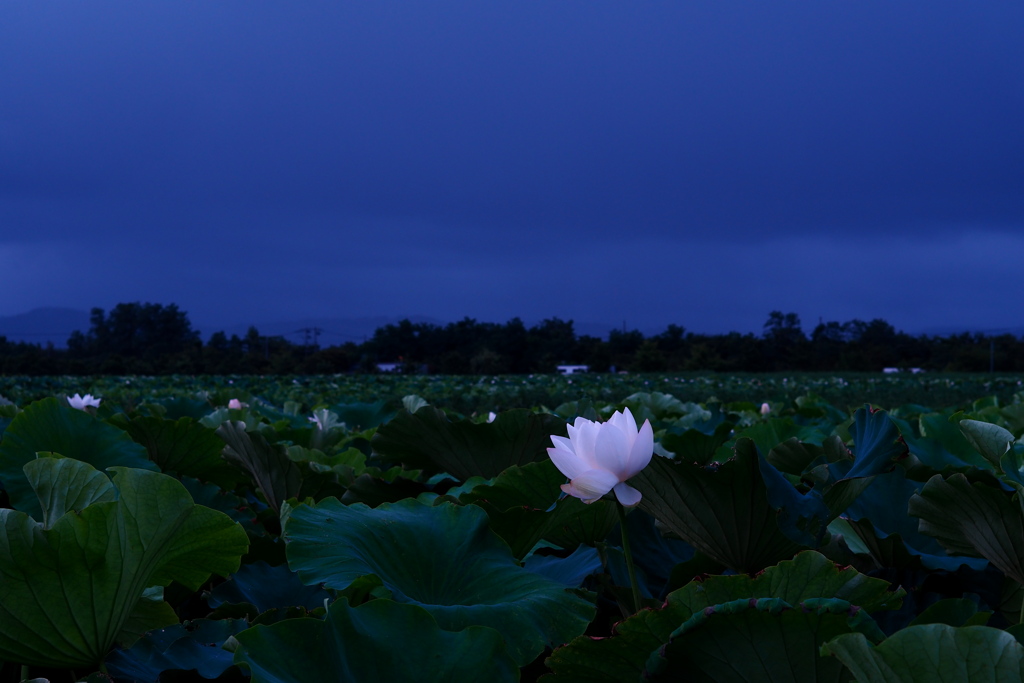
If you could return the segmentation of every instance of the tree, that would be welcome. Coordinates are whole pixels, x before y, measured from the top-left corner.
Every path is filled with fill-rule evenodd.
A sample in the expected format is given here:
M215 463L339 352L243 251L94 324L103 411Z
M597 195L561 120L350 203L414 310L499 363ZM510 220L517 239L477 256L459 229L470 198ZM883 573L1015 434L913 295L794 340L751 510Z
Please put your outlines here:
M807 339L802 330L800 320L796 313L783 313L777 310L771 312L763 328L765 367L759 369L769 370L802 369L806 366L806 358L803 352L806 345Z
M67 342L74 355L101 357L105 365L131 371L158 372L160 364L172 355L198 354L201 344L198 331L193 330L186 313L173 304L135 303L119 303L107 315L102 308L92 308L90 318L90 329L87 334L73 333ZM180 369L182 359L175 359L175 369Z

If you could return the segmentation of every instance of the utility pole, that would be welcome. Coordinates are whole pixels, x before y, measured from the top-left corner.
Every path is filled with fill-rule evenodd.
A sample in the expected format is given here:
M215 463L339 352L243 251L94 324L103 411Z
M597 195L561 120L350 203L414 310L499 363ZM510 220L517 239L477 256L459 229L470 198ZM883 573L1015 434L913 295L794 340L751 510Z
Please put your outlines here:
M318 337L324 330L321 328L314 326L301 328L297 331L303 333L303 345L307 354L310 352L313 346L318 346Z

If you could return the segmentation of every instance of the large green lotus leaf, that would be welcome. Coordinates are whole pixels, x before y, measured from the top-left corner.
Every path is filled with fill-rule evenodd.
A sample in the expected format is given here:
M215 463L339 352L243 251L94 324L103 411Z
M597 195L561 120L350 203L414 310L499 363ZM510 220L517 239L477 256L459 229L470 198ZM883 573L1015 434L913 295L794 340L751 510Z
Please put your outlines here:
M195 503L225 513L233 520L239 523L250 537L256 537L265 536L266 530L257 520L257 514L245 499L224 490L212 483L204 483L190 477L180 477L180 481L189 493Z
M972 484L963 474L955 474L946 479L939 475L933 476L919 493L910 498L909 514L920 519L920 532L934 537L951 553L985 558L1018 583L1024 584L1024 516L1019 505L1008 493L979 482Z
M850 567L840 568L821 554L813 551L804 551L789 560L767 569L756 577L747 575L711 576L700 582L694 582L675 592L677 601L686 604L692 613L709 606L743 598L779 598L793 605L813 599L838 598L871 612L897 609L906 593L901 589L892 592L887 581L867 576Z
M172 397L154 400L153 403L163 407L163 417L172 420L176 420L182 417L188 417L199 420L212 411L212 406L208 400L188 398L189 397Z
M834 534L841 535L844 544L855 554L868 555L878 568L893 568L898 570L919 571L925 566L933 569L938 568L955 570L960 562L948 562L952 559L942 549L942 557L916 555L905 543L899 534L884 535L868 519L854 520L842 517L829 524L829 530ZM984 559L970 558L984 564L988 564ZM949 566L942 564L944 560Z
M1017 437L1024 436L1024 403L1015 403L1000 409L999 414L1011 432Z
M988 459L975 450L955 423L951 422L948 414L931 413L920 416L918 423L920 436L916 435L910 424L901 420L897 420L912 455L919 461L920 465L934 473L949 474L955 472L967 473L976 468L990 472L995 469Z
M851 528L867 548L856 552L868 552L880 566L909 568L913 565L918 569L923 566L931 570L941 569L955 571L962 563L977 569L983 569L988 562L981 558L949 555L944 547L933 537L920 532L918 519L907 514L910 498L922 488L925 484L908 479L902 467L897 467L892 471L876 476L872 484L846 511ZM843 530L848 542L853 542L853 536Z
M940 623L956 627L971 625L986 625L993 612L980 610L977 595L973 600L969 598L951 598L940 600L934 603L921 612L909 625L914 625Z
M596 612L593 604L562 586L520 567L504 542L489 529L487 515L479 506L457 506L446 502L433 508L410 499L372 509L360 504L346 506L334 499L327 499L314 506L297 506L284 526L289 564L306 584L324 583L328 588L344 589L361 576L376 575L398 601L420 605L429 611L444 630L457 631L474 624L496 628L506 640L510 654L521 666L533 660L546 646L561 644L583 632Z
M920 416L919 421L920 434L923 438L936 440L941 444L944 450L968 464L981 468L993 468L996 463L990 463L984 455L975 450L956 422L951 422L949 414L930 413Z
M1024 679L1024 649L1009 632L985 626L970 626L957 628L943 624L913 625L898 631L880 644L872 646L863 634L855 633L841 635L823 645L821 654L835 656L852 672L859 683L932 683L936 681L960 681L972 683L1017 683Z
M630 409L639 424L646 419L657 420L686 415L695 409L701 410L700 406L684 403L670 394L659 392L638 392L626 397L621 404Z
M184 624L177 624L148 633L129 649L113 651L105 660L105 670L117 680L128 680L137 683L159 683L164 671L194 671L204 679L216 679L233 665L233 654L220 648L228 638L248 628L250 624L244 619L200 619Z
M109 478L86 463L76 460L64 458L56 454L41 454L49 457L41 457L26 464L23 469L29 484L37 495L42 511L42 526L47 529L52 528L53 524L69 511L80 512L93 503L111 501L117 499L117 492Z
M145 446L151 460L163 471L214 483L224 489L232 489L242 479L237 469L226 462L221 455L225 442L212 430L187 417L183 417L175 421L152 417L137 417L131 420L124 420L120 424L135 442Z
M414 498L428 490L425 484L400 476L389 479L384 476L375 476L369 472L358 475L348 486L341 499L345 504L362 503L374 508L386 502L395 502L409 498Z
M581 543L593 544L605 538L619 518L613 502L603 500L587 505L572 497L561 497L560 487L566 480L549 459L520 466L509 467L491 482L479 485L459 495L460 501L475 504L485 509L490 517L492 530L508 543L517 559L525 557L543 537L567 548L573 548Z
M818 547L823 543L826 529L832 515L819 490L814 488L804 494L797 490L790 481L765 458L759 455L759 471L767 491L769 505L778 512L776 520L780 529L790 540L803 546Z
M854 460L852 466L823 493L823 498L835 517L844 512L873 481L875 476L892 469L895 463L907 455L908 448L897 426L888 416L886 412L865 406L855 413L852 433L854 444Z
M853 609L847 601L832 599L816 599L793 605L777 598L737 600L712 606L695 614L671 634L669 642L654 652L647 662L647 681L692 681L696 683L745 683L851 681L852 677L840 662L818 654L822 644L843 633L860 633L880 642L885 636L865 611Z
M1000 480L1024 493L1024 451L1019 444L1015 446L1016 439L1010 431L996 424L968 419L964 419L959 422L960 430L969 443L1001 472Z
M613 638L578 637L566 646L555 650L545 662L555 674L542 679L548 683L640 683L650 654L668 642L672 633L690 618L715 605L740 600L776 598L795 605L818 599L839 599L862 608L866 612L895 609L901 604L904 591L890 592L888 582L861 574L851 567L841 569L819 553L805 550L794 558L767 569L755 578L748 575L711 576L702 581L696 581L668 594L664 607L656 610L643 610L615 626Z
M677 566L682 571L686 571L696 554L692 546L683 541L663 535L658 528L654 518L638 509L632 509L626 517L626 526L629 540L632 547L632 557L636 568L641 572L650 592L647 597L663 599L666 593L689 582L697 572L670 588L671 578ZM629 586L628 572L623 561L622 567L623 575L612 574L619 586ZM616 559L625 555L608 549L609 570L618 569ZM611 538L614 543L621 540L620 533L615 533Z
M868 405L855 413L852 429L855 449L852 455L836 436L826 442L829 462L816 467L809 477L816 482L813 489L801 494L764 456L760 460L760 471L768 490L768 495L771 506L779 511L778 522L781 530L792 540L803 545L818 547L822 543L826 528L830 521L845 511L867 490L877 476L893 468L896 461L906 456L907 448L896 425L884 411L871 409ZM788 442L780 445L791 454L795 451L795 445Z
M222 604L252 604L259 613L275 608L299 606L311 611L323 605L331 596L318 586L309 586L301 582L298 576L285 565L274 566L262 561L244 565L226 581L215 587L206 598L207 604L214 609Z
M23 469L25 464L35 459L37 452L53 452L88 463L101 472L113 466L123 466L156 471L157 466L148 459L145 448L135 442L122 430L99 420L86 412L62 405L53 397L30 404L11 422L0 443L0 476L14 508L26 512L40 520L41 511L38 499L25 477Z
M807 425L798 425L790 418L770 418L752 425L739 432L738 436L747 438L753 441L760 452L767 453L780 444L790 439L794 438L802 442L820 445L827 435L821 429Z
M283 445L269 443L262 434L246 432L245 422L226 421L217 428L216 432L226 444L223 451L224 458L248 472L254 483L263 494L268 504L275 512L279 512L281 503L298 495L302 484L302 473L300 467L288 457Z
M524 562L524 567L531 571L573 588L579 587L587 577L601 570L603 565L597 548L580 545L569 557L534 554Z
M552 519L544 531L543 539L563 548L572 549L582 544L593 545L597 542L606 538L618 522L618 514L615 502L608 500L600 500L590 504L584 504L579 498L567 497L558 502Z
M759 457L753 443L748 439L740 439L735 446L735 456L727 461L706 468L692 463L676 462L656 456L644 470L629 482L642 493L640 508L660 521L681 538L712 559L738 572L754 572L792 556L803 547L784 536L776 520L776 510L769 504L767 491L759 469Z
M383 401L379 401L372 403L335 404L331 408L332 412L336 413L339 419L351 431L362 431L376 427L389 421L395 416L396 410L390 403Z
M519 681L519 669L505 650L501 635L489 627L471 626L456 632L441 629L430 613L418 606L381 599L368 602L354 608L343 598L329 606L325 620L301 619L286 620L270 626L256 626L237 635L234 662L250 669L253 683L308 683L312 681L343 681L355 683L414 681L421 683L447 683L451 681Z
M514 410L503 412L491 423L476 423L466 420L453 422L439 409L428 406L417 410L414 415L403 410L392 420L378 429L371 441L374 452L386 459L412 467L446 472L463 481L475 476L493 478L512 465L521 465L546 459L551 435L567 436L566 423L556 416L545 414L534 414L527 410Z
M119 491L117 501L95 502L78 512L71 510L46 529L26 514L12 510L0 510L0 571L5 579L0 584L0 659L38 666L75 668L99 663L140 605L160 617L170 610L153 609L144 596L148 587L168 585L173 580L194 591L213 573L226 576L235 571L249 543L243 530L223 514L195 504L181 484L170 476L143 470L116 467L112 485ZM49 469L52 477L61 477L60 460L42 459L34 466ZM132 627L138 632L138 619Z
M709 435L699 430L691 428L680 433L668 432L661 438L661 443L664 448L675 455L675 459L684 462L694 462L705 466L713 459L718 449L728 441L734 425L730 422L722 422L715 428L713 433Z
M795 438L790 438L780 443L771 449L765 457L768 463L781 472L791 475L800 476L807 470L812 463L822 458L825 450L820 446L801 442Z
M999 425L970 419L959 420L958 426L965 438L976 451L982 455L994 466L998 467L1002 458L1011 448L1015 440L1012 433Z

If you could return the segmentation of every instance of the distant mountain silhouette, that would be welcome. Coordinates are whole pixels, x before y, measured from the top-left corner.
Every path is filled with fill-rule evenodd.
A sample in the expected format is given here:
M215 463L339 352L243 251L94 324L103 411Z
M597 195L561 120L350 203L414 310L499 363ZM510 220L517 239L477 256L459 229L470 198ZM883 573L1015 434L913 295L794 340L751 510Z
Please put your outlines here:
M76 330L86 331L90 328L89 312L69 308L51 307L42 307L20 314L9 316L0 316L0 336L4 336L10 341L21 341L43 345L50 343L59 348L66 347L68 337Z

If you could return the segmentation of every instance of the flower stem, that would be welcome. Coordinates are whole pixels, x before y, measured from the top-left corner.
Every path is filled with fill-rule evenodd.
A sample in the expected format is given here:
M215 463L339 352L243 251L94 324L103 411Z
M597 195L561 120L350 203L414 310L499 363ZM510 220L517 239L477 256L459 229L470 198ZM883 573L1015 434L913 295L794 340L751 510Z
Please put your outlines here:
M625 508L617 499L616 504L620 522L620 531L623 551L632 590L633 602L633 608L632 613L635 614L641 607L641 598L628 538L626 526L626 515Z

